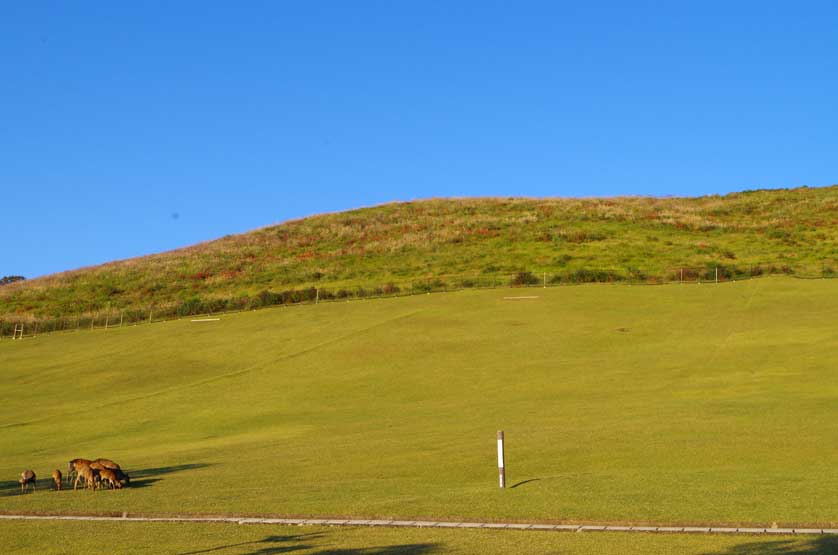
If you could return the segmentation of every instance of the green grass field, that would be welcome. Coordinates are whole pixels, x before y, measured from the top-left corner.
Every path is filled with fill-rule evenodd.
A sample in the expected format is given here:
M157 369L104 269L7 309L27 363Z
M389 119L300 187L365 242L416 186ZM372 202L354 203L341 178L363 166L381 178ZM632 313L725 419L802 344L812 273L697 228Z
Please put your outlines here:
M282 308L225 316L218 323L181 321L0 342L0 454L0 511L200 513L646 522L838 525L838 462L837 280L763 279L715 285L617 286L598 285L520 290L488 290ZM109 457L119 461L134 478L132 488L121 491L47 491L45 477L74 457ZM495 431L506 430L509 490L497 489ZM25 468L33 468L43 480L36 494L17 495L16 475ZM522 293L538 299L502 300Z
M627 533L563 533L475 530L409 529L243 526L232 524L136 523L24 522L0 522L0 535L5 553L51 555L87 553L215 555L265 555L287 553L302 555L402 555L473 554L498 555L543 553L569 555L782 555L826 555L838 552L838 539L833 537L682 535Z

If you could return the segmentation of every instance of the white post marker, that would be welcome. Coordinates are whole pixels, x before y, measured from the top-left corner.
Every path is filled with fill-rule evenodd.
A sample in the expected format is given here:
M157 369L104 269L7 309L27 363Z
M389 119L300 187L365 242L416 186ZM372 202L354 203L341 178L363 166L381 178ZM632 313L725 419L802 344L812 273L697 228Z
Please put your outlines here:
M498 431L497 434L498 459L499 477L499 488L505 488L505 484L506 482L505 478L504 455L504 431Z

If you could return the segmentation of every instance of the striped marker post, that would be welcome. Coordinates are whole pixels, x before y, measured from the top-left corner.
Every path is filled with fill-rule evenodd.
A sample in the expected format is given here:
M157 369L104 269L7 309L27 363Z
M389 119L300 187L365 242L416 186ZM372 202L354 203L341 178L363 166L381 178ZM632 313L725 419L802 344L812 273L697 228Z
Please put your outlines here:
M499 488L505 488L506 484L505 476L504 457L504 431L498 431L497 434L498 461L499 475Z

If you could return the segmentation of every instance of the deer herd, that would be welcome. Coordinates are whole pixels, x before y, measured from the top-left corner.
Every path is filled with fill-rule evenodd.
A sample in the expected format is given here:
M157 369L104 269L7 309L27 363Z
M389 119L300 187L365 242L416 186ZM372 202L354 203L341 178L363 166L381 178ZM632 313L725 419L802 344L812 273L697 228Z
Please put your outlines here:
M130 477L122 471L120 465L109 459L101 458L93 460L78 458L70 461L66 478L68 487L74 476L73 489L77 489L80 483L84 489L96 489L105 488L120 489L130 484ZM32 470L25 470L18 481L21 487L22 494L31 486L34 492L36 485L36 473ZM62 490L63 477L60 469L55 469L52 473L52 481L56 490Z

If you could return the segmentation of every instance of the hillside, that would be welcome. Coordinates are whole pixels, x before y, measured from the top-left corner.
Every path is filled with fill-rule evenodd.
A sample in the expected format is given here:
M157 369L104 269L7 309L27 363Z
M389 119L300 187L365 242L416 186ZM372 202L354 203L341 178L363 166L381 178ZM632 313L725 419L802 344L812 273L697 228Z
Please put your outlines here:
M788 273L810 276L833 275L838 267L838 186L784 190L764 190L695 198L493 198L428 200L396 203L301 219L168 252L71 271L0 287L0 318L7 328L13 320L64 318L51 325L88 325L77 319L118 311L129 321L147 318L150 310L159 316L247 308L312 299L320 288L320 298L338 298L485 285L606 281L660 282L674 280L715 279L718 267L720 280L772 273Z
M831 454L838 451L838 419L836 359L838 281L772 277L724 284L647 287L578 286L538 289L515 301L516 289L479 290L231 314L212 322L173 321L169 323L44 336L22 341L0 341L0 396L0 512L263 514L378 518L517 519L675 523L806 524L833 527L838 523L838 474ZM29 467L45 478L74 457L108 457L120 462L132 477L132 488L117 492L53 492L41 484L35 494L21 496L14 476ZM505 430L508 490L497 487L495 433Z

